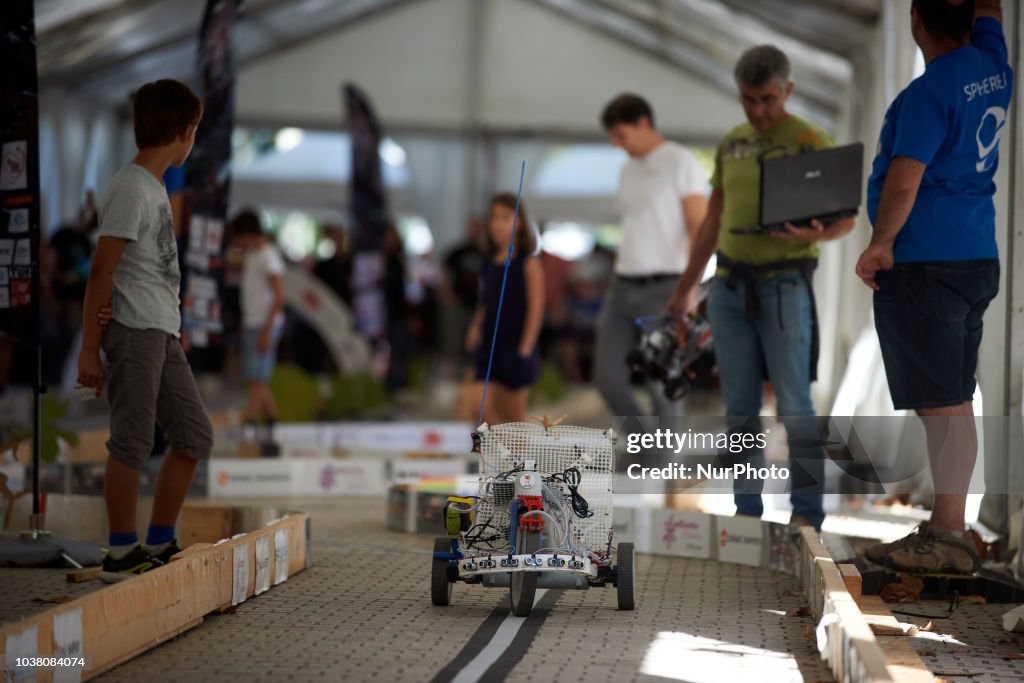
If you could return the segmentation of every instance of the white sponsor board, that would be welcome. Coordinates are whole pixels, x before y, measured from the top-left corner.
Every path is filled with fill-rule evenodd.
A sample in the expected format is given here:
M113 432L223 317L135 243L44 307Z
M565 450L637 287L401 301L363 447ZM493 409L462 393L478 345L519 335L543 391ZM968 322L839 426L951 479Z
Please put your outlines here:
M469 462L464 459L433 459L417 458L390 461L390 480L392 484L417 484L423 479L458 478L467 473Z
M331 496L340 495L375 495L387 493L386 461L379 459L359 459L339 458L337 459L295 460L289 461L295 471L294 478L296 494L301 495Z
M654 509L651 513L650 536L650 553L705 559L711 558L712 517L702 513L664 509Z
M315 424L276 424L273 430L273 439L284 448L291 446L298 447L326 447L325 435L321 425Z
M764 537L765 533L762 521L756 518L744 516L716 516L716 522L717 530L715 539L719 561L752 566L761 566L764 546Z
M460 422L383 422L379 423L332 423L323 425L325 445L336 448L393 451L418 451L448 453L466 453L472 450L471 424Z
M256 497L288 496L297 493L294 489L293 461L244 459L210 459L209 464L209 497L251 496Z
M281 457L285 459L301 459L305 460L316 459L325 459L331 457L330 451L327 447L314 442L308 442L304 441L297 443L282 440L280 448Z
M321 458L317 459L281 459L267 460L216 458L210 461L209 480L209 496L213 498L232 497L275 497L295 495L314 496L357 495L379 495L387 491L386 461L382 459Z

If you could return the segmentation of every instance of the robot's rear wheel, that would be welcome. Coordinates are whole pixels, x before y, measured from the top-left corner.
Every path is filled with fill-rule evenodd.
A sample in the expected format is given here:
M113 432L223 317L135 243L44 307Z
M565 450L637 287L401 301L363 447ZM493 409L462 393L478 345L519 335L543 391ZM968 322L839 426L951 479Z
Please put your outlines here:
M618 610L635 610L635 589L634 585L635 569L635 555L633 543L619 543L617 551L617 575L616 580L618 603Z

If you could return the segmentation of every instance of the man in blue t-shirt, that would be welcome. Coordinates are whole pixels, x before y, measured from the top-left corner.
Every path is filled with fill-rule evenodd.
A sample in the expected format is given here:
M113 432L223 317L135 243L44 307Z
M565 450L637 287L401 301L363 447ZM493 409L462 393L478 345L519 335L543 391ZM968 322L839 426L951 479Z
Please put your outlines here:
M907 538L869 548L867 558L901 571L971 573L980 567L980 560L964 533L966 494L977 456L978 439L972 404L984 312L999 290L999 267L993 198L1000 140L1006 127L1014 81L1003 33L1000 0L913 0L911 29L928 67L894 100L886 115L868 188L868 212L874 228L871 243L857 262L856 273L874 292L875 321L894 408L915 410L925 423L935 493L931 518Z

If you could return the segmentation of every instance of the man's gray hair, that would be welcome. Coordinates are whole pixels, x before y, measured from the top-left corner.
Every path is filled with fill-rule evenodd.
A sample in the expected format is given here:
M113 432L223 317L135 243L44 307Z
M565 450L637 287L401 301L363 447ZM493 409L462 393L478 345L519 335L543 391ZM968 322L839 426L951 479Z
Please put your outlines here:
M757 89L765 86L773 80L777 80L781 89L785 90L789 82L791 70L790 63L785 53L773 45L759 45L751 48L744 52L737 63L734 72L735 79L739 87L743 87Z

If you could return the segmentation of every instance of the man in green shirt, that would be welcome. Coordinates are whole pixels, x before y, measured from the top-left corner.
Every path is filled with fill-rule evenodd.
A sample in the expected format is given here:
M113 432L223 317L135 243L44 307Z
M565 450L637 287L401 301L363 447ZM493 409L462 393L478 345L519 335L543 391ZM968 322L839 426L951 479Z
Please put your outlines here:
M708 314L715 340L715 347L730 433L758 435L762 429L759 416L763 400L763 380L770 380L777 402L777 411L795 445L790 446L792 523L820 528L824 515L822 504L823 454L820 442L809 385L816 379L817 329L811 280L819 253L817 243L842 237L854 227L853 218L823 225L815 220L808 229L787 225L785 233L739 234L731 230L759 223L760 161L765 157L783 156L830 147L835 143L819 126L787 112L786 103L793 90L788 57L773 45L753 47L741 56L734 73L747 121L727 133L718 147L707 216L700 228L688 264L669 303L669 310L679 318L695 308L696 288L712 254L718 251L718 268L708 296ZM761 481L755 479L736 479L734 489L738 515L762 516ZM765 453L755 447L740 454L722 454L730 463L762 467Z

